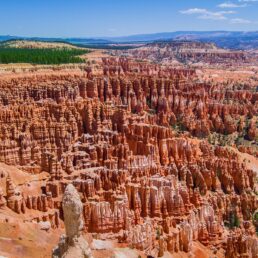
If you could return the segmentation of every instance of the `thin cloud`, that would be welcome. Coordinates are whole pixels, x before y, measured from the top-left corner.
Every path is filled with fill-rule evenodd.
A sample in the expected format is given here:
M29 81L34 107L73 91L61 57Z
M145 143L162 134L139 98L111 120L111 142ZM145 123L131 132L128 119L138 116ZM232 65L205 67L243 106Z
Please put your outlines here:
M230 23L235 24L248 24L253 23L249 20L240 18L233 18L235 19L231 19L230 22Z
M198 18L198 19L213 20L225 20L228 18L224 16L218 16L210 15L204 14L206 15L202 15L196 18Z
M205 9L195 8L191 8L186 10L181 10L180 13L185 14L198 14L205 13L209 12Z
M204 14L197 17L197 18L201 19L214 20L225 20L228 18L224 16L224 15L216 13L206 13L208 14Z
M196 8L192 8L185 10L181 10L180 13L189 15L198 14L200 15L196 17L199 19L216 20L225 20L228 18L224 15L229 14L237 13L234 11L230 11L232 10L226 11L213 12L206 9Z
M246 2L244 3L251 2L258 2L258 0L238 0L238 2Z
M230 10L231 11L221 11L216 13L225 14L234 14L238 12L234 11Z
M222 3L217 6L220 8L240 8L248 6L245 4L237 4L229 2L224 2L226 3Z

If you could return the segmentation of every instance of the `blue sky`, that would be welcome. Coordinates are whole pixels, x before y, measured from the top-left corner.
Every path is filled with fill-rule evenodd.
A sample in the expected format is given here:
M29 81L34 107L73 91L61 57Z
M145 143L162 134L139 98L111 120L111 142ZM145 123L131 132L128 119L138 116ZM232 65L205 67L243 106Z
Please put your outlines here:
M75 37L116 36L185 30L258 30L258 0L233 0L229 1L209 0L0 0L0 35L40 36L45 37Z

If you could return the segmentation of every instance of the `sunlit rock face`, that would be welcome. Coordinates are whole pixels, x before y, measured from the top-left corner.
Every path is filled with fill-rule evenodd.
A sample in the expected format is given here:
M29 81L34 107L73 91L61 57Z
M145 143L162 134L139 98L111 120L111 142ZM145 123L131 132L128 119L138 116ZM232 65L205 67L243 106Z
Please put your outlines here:
M3 173L0 180L4 183L4 190L0 191L0 207L7 207L21 216L28 217L28 221L49 222L53 231L63 226L63 220L66 232L54 253L55 257L75 257L72 252L76 252L77 257L91 257L89 246L83 237L83 232L93 237L108 238L156 257L162 257L165 251L172 253L185 252L192 254L195 243L199 242L211 251L213 247L222 248L227 257L244 256L255 257L257 240L252 222L252 215L257 207L257 200L254 194L255 186L255 174L239 156L233 148L212 145L206 140L211 133L229 134L245 132L249 140L254 140L258 133L255 125L257 110L257 93L247 90L240 94L220 91L221 86L198 82L198 75L191 69L171 69L152 64L134 62L124 58L105 58L101 64L104 73L95 76L90 70L80 73L44 73L5 78L0 83L0 161L15 166L39 178L43 171L47 174L41 185L33 186L33 192L26 183L22 186L14 184L14 175ZM29 216L33 211L36 215L34 219ZM241 250L235 247L241 243ZM247 118L252 120L247 124Z
M256 52L252 53L236 50L232 50L224 48L220 48L213 43L207 43L195 41L187 41L174 40L170 41L158 41L141 46L133 49L123 50L116 50L112 52L118 55L132 57L138 60L146 60L163 64L170 65L175 65L184 67L186 65L190 65L196 67L211 67L209 66L218 67L226 67L235 66L233 67L243 66L243 64L252 64L256 63L255 58L257 57Z
M87 242L82 235L83 224L82 213L83 206L78 193L75 187L70 183L66 188L63 197L62 204L64 215L64 219L65 229L66 235L62 235L58 246L53 252L52 258L57 257L70 258L74 257L83 258L93 258L92 254Z

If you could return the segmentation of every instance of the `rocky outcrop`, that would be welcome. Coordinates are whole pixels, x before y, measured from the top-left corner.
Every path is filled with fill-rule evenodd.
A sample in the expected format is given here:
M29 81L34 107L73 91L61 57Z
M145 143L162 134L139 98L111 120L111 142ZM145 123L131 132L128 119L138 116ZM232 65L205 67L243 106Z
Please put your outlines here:
M245 222L251 223L253 213L257 207L255 196L255 174L239 157L233 149L209 144L205 138L215 132L222 135L231 135L235 133L248 134L250 139L254 137L254 123L250 119L255 116L257 110L255 93L247 90L236 94L224 90L224 85L209 84L198 82L197 74L191 69L173 69L153 64L139 63L123 58L107 58L103 60L103 74L95 76L92 72L81 74L40 73L35 76L8 78L0 81L0 161L16 166L39 179L42 172L47 174L44 181L15 185L12 174L1 179L6 185L6 192L0 193L0 207L9 208L30 222L46 222L54 230L64 223L66 228L66 236L62 237L54 255L58 257L68 257L74 253L80 257L88 254L88 245L83 237L83 231L94 237L117 239L120 244L136 248L147 254L161 257L167 251L173 253L182 251L191 253L194 242L199 241L208 248L223 247L227 253L232 254L232 242L228 241L226 232L232 232L234 227L240 228L239 236L254 237L252 223L248 229ZM202 139L192 138L196 136Z
M246 235L240 234L242 233L238 231L234 231L228 238L227 241L227 246L225 256L227 258L236 257L240 256L241 257L248 257L255 258L257 257L258 249L258 241L257 237L253 236Z
M83 206L80 199L78 193L72 184L69 184L66 188L63 198L62 204L64 215L64 219L65 229L66 235L61 236L61 238L57 248L53 252L52 257L58 257L69 258L73 257L84 258L93 258L91 251L87 242L82 235L83 224L82 213Z
M3 189L0 187L0 209L6 207L6 203L7 203L5 198L4 195Z
M185 64L198 64L204 66L215 66L219 64L228 66L239 65L245 63L251 62L252 56L245 52L241 51L236 51L224 49L218 47L212 43L208 43L193 41L181 41L177 40L175 41L155 42L133 49L126 50L114 51L116 55L126 55L135 58L139 60L145 60L157 62L164 64L181 64L182 66Z

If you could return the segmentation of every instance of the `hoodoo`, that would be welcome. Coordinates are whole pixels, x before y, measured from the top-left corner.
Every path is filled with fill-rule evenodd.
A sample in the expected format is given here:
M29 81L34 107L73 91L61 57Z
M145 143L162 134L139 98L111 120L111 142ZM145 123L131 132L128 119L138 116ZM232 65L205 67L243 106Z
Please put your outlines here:
M0 42L0 257L49 258L141 258L156 257L209 258L258 258L258 201L257 197L258 151L258 46L258 32L220 32L180 32L137 36L137 42L131 42L133 37L115 39L80 39L74 38L41 40L37 38L11 40ZM172 16L171 11L180 1L121 1L94 1L77 1L83 12L71 6L67 15L60 16L69 17L64 26L68 30L78 14L80 21L91 16L91 8L97 4L98 10L106 15L93 14L97 25L101 23L101 17L107 19L105 26L109 26L111 17L117 19L123 14L122 28L126 19L133 18L128 27L132 28L139 17L143 23L145 14L155 15L155 27L162 23L158 16L162 6L150 12L152 5L173 4L165 18L187 15L205 19L204 27L209 19L227 22L233 27L242 22L249 27L251 20L234 19L240 11L258 3L254 0L237 0L208 9L211 1L194 1L205 6L182 11ZM76 1L62 1L62 5L46 1L30 1L29 10L35 5L55 6L48 12L41 8L44 19L33 15L25 15L26 8L22 8L22 17L38 17L33 27L42 21L56 21L63 7ZM129 15L125 11L113 13L117 6L135 5L145 7ZM49 20L44 16L54 14L57 7L59 14ZM87 30L94 20L90 19L82 29ZM60 31L55 26L45 31ZM0 24L5 19L6 15L0 15ZM28 21L24 27L21 20L20 28L28 28ZM8 15L20 12L20 7L17 12L7 11ZM1 1L3 6L13 1ZM105 10L99 9L105 3ZM174 38L165 40L170 35ZM236 11L230 9L239 7Z
M61 236L60 241L57 248L53 252L53 258L70 258L74 257L83 258L93 258L92 254L88 244L82 234L83 226L82 211L83 213L83 206L78 193L74 186L70 183L66 188L64 194L62 202L64 217L65 230L66 234Z

